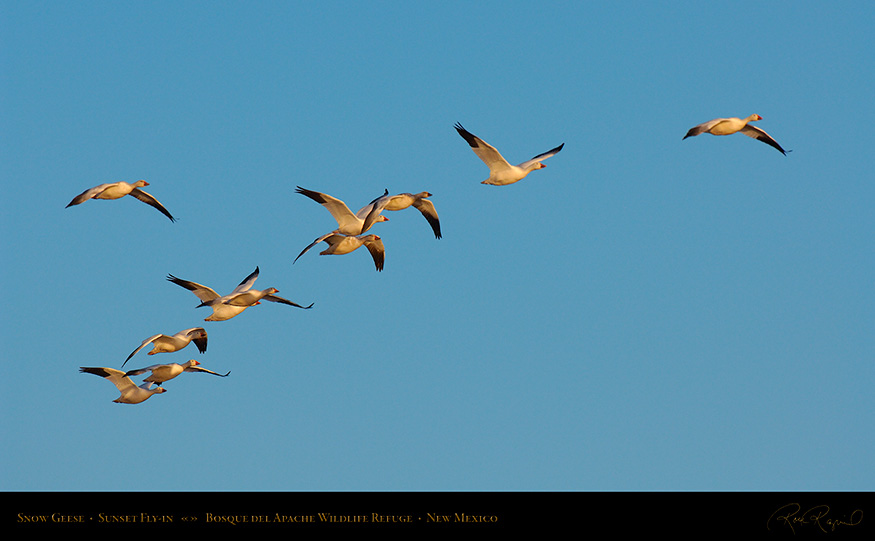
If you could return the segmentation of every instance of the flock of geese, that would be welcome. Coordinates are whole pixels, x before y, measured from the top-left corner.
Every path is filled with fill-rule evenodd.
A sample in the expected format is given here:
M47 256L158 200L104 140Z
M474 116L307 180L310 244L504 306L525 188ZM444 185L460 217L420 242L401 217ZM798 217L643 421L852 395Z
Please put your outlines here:
M354 214L341 199L298 186L296 192L322 205L338 223L337 228L318 237L300 252L292 264L321 241L329 246L319 255L345 255L365 246L371 255L377 271L383 271L385 249L380 236L366 233L377 223L388 221L383 211L398 211L413 207L419 211L431 227L436 239L441 239L440 222L429 192L406 193L390 196L387 190ZM100 376L114 384L121 394L114 402L129 404L141 403L153 395L165 392L162 384L186 372L207 373L226 378L230 373L220 374L201 367L199 362L193 359L183 363L156 364L142 368L126 371L105 367L80 367L80 372ZM198 307L210 307L213 313L204 321L225 321L264 301L279 303L309 310L313 305L304 306L276 295L278 289L270 287L260 291L252 288L260 272L257 266L230 294L220 295L207 286L168 275L167 280L189 290L202 301ZM497 149L471 133L458 123L454 127L475 153L488 167L490 176L481 184L504 186L520 181L532 171L546 167L542 162L561 151L565 143L517 165L510 164ZM740 133L770 145L786 156L787 152L766 132L750 124L763 118L754 113L746 118L717 118L690 128L683 139L706 133L717 135ZM129 195L155 208L171 220L176 220L157 199L140 188L150 184L142 179L134 183L118 182L98 185L77 195L66 207L78 205L90 199L114 200ZM180 351L194 341L199 353L205 353L207 346L207 332L202 326L183 330L173 335L157 334L144 340L122 363L122 367L142 349L152 345L148 355ZM141 385L136 385L130 377L149 373Z

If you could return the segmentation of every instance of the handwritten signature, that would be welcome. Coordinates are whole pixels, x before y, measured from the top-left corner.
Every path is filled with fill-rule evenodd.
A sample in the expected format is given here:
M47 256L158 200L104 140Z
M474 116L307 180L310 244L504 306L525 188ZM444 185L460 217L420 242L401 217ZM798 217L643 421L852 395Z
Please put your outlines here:
M862 509L855 509L847 516L840 519L829 517L830 509L828 505L820 505L814 506L801 513L803 507L798 503L791 503L781 507L772 514L767 522L767 529L771 530L772 524L787 525L795 535L797 526L806 526L815 527L826 533L835 531L839 527L859 525L862 521L863 513Z

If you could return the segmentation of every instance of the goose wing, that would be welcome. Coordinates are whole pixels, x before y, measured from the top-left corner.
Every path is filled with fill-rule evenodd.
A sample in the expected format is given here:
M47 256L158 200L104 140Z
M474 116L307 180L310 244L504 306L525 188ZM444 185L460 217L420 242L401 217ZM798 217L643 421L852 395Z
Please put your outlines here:
M122 392L131 387L135 387L135 385L131 379L122 371L110 368L100 367L80 367L80 373L88 373L102 377L114 384L120 392Z
M441 239L441 232L439 218L433 203L428 199L422 198L414 202L414 207L419 210L422 215L428 222L433 230L434 234L437 239Z
M100 185L90 188L84 191L71 200L65 208L76 205L80 204L92 198L98 194L112 184L100 184Z
M538 155L529 160L522 163L517 166L523 169L527 169L531 165L537 162L540 162L555 155L564 148L564 142L558 146L548 151Z
M363 223L361 229L361 233L368 231L377 220L391 199L391 196L388 195L388 189L385 189L384 194L376 198L360 210L356 215L357 218L363 220Z
M204 354L207 348L207 343L208 337L206 332L204 328L198 326L198 328L187 329L186 336L193 342L194 342L199 352Z
M330 212L337 222L340 228L359 225L360 220L352 212L343 201L326 194L306 189L299 186L296 189L296 193L304 195L320 204Z
M305 248L302 251L295 259L293 262L293 264L305 253L311 249L312 247L334 235L335 235L334 231L321 236L316 239L310 244Z
M232 291L231 295L239 293L244 292L250 289L258 277L259 273L259 267L255 267L257 268L249 275Z
M191 291L201 300L205 303L220 297L214 290L206 286L190 281L180 279L169 273L167 280L172 282Z
M216 372L203 368L196 366L191 366L184 369L184 371L189 372L201 372L216 375L221 377L225 377L229 375L230 371L225 374L220 374Z
M687 133L683 138L684 139L701 134L707 132L716 125L728 119L724 118L716 118L693 127L689 129Z
M165 366L169 366L165 364L156 364L143 368L130 370L123 374L125 377L129 377L134 376L141 375L147 372L151 372L159 368Z
M748 124L739 131L743 134L765 143L776 149L786 156L787 151L786 151L769 135L763 130L750 124Z
M177 221L158 200L148 193L138 188L134 188L129 194L139 200L155 208L170 219L173 222Z
M458 123L454 126L457 131L468 143L474 152L489 168L491 172L499 171L505 169L509 169L511 166L503 156L498 151L498 150L478 137L472 134L463 128L461 124Z
M162 334L157 334L144 340L139 347L136 348L125 360L122 365L122 368L126 363L126 362L142 349L156 340L165 335Z
M263 299L268 301L285 304L304 309L309 309L315 304L313 303L305 307L287 299L277 296L273 294L269 294L263 297Z
M373 235L373 239L365 240L364 244L370 253L375 264L376 269L378 272L382 271L384 266L385 251L383 243L379 236Z

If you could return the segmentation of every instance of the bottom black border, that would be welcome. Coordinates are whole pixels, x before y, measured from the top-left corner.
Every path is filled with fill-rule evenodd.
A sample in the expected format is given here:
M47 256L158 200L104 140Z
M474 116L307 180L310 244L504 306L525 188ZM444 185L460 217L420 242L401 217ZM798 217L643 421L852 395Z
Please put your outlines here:
M230 492L148 492L144 493L68 492L8 492L4 529L34 533L49 529L107 531L116 535L129 530L152 531L270 530L287 532L323 530L397 530L403 532L508 531L526 529L541 531L567 531L569 527L580 533L684 534L711 535L718 533L779 536L833 536L843 538L872 535L868 513L875 498L870 492L555 492Z

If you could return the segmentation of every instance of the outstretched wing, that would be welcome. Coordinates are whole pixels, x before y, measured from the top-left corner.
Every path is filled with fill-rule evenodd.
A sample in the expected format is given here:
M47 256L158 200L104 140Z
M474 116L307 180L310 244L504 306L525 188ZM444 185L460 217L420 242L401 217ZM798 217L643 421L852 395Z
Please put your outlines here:
M458 123L454 126L457 131L468 143L474 152L489 168L491 172L500 171L500 170L510 168L509 162L498 152L496 148L464 129L461 124Z
M314 246L319 243L334 235L334 232L330 232L319 237L306 247L302 251L295 259L293 265L297 260Z
M160 202L151 195L146 192L139 189L140 188L135 188L128 194L139 200L155 208L169 218L173 222L177 221L175 219Z
M169 273L167 280L172 282L193 292L198 298L204 302L208 302L217 298L220 296L215 291L208 287L194 282L180 279Z
M724 118L716 118L693 127L689 129L687 133L683 138L684 139L691 137L696 136L709 130L717 124L727 119Z
M375 239L365 242L365 245L372 257L377 271L379 272L383 270L384 265L385 253L383 242L379 237L375 236Z
M435 208L433 204L429 199L421 198L414 203L414 207L418 209L422 215L429 223L437 239L441 239L441 232L439 219Z
M83 203L85 201L92 198L96 195L103 191L110 184L100 184L100 185L90 188L84 191L75 197L65 208Z
M225 374L220 374L216 372L203 368L195 366L185 368L185 372L202 372L211 374L216 375L221 377L225 377L229 375L230 371Z
M80 373L88 373L99 376L106 379L115 385L119 391L123 391L128 388L136 385L128 378L124 372L110 368L102 367L80 367Z
M309 309L315 304L313 303L305 307L287 299L271 294L270 294L263 297L264 300L285 304L304 309Z
M140 346L133 351L125 360L122 365L122 368L126 363L126 362L142 349L148 345L152 343L157 339L164 335L162 334L157 334L146 339L142 342Z
M531 164L545 160L553 156L559 152L564 146L564 142L558 146L548 151L538 155L529 160L522 163L517 166L524 169L528 168Z
M763 130L748 123L745 127L740 130L743 134L765 143L776 149L786 156L787 151L786 151L769 135Z
M243 292L249 290L252 286L256 280L259 274L259 269L257 266L256 269L239 284L232 292L232 294Z
M384 194L374 199L367 205L361 209L359 211L356 216L364 221L361 229L361 233L368 231L377 220L391 199L391 196L388 195L388 189L385 189Z
M304 195L320 204L330 212L337 222L340 228L346 226L358 224L359 220L352 212L342 200L336 198L326 194L306 189L299 186L296 189L296 193Z

